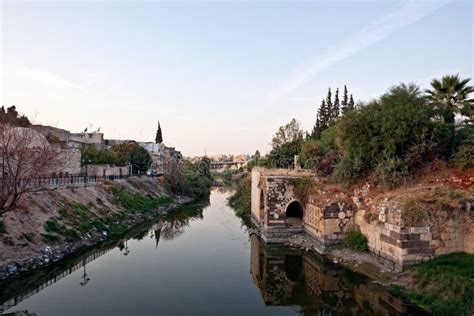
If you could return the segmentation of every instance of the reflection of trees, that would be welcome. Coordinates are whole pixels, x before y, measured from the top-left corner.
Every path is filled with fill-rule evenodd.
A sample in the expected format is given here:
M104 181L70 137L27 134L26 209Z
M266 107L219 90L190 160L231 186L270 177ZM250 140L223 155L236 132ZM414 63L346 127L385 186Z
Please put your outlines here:
M185 229L192 221L197 220L203 219L203 210L208 204L208 202L202 204L187 206L181 208L177 211L171 212L165 215L161 225L161 235L163 239L167 240L171 240L176 238L184 233Z

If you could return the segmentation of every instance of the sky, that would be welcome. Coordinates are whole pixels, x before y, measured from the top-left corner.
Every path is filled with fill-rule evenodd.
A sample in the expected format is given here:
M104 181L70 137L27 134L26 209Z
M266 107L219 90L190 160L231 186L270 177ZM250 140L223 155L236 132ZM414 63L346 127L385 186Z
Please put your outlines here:
M47 124L78 132L86 128L101 129L106 138L133 139L153 142L158 119L162 125L164 144L178 148L187 156L210 154L267 152L272 136L279 127L295 117L306 131L312 129L317 109L329 87L343 89L345 83L356 101L366 101L380 96L391 86L400 82L415 82L425 89L433 78L458 73L463 77L473 77L473 0L433 1L323 1L241 1L120 1L112 0L40 1L0 0L0 74L0 102L6 106L14 105L36 123Z

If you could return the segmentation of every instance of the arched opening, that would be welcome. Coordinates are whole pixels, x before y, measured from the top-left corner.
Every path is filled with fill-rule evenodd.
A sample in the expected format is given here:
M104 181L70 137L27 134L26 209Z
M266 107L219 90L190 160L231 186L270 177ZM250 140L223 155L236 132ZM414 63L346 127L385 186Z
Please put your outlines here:
M286 255L285 258L285 274L289 281L296 282L299 278L303 268L302 256L298 255Z
M288 224L299 223L301 223L303 218L303 208L300 202L295 200L288 205L286 209L286 219Z

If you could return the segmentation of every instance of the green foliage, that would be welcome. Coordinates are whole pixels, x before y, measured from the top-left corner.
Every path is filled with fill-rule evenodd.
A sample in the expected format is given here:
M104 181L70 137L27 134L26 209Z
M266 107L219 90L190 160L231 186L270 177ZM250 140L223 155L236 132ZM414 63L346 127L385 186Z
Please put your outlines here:
M350 181L363 175L365 171L371 171L381 163L380 169L390 169L397 174L406 172L401 167L405 163L410 171L431 154L443 139L436 139L437 133L434 122L431 121L432 112L426 105L426 100L421 94L418 88L414 84L406 85L402 84L392 88L377 101L372 102L343 116L337 125L337 132L338 144L343 155L346 159L339 168L339 176L343 178L346 174ZM351 168L351 163L355 158L360 159L356 168ZM381 157L387 161L381 161Z
M474 128L469 126L464 128L459 131L457 136L456 143L457 146L453 155L451 158L451 161L455 167L462 169L473 168L474 166Z
M162 131L161 127L159 122L158 121L158 126L155 138L155 143L157 144L161 144L163 142Z
M344 158L335 166L333 174L336 180L342 183L347 184L352 184L359 178L364 174L364 167L362 159L357 156L352 157L348 157Z
M49 219L51 220L46 221L44 225L45 231L51 233L53 233L62 234L65 228L65 226L61 224L55 219Z
M474 255L463 253L452 253L452 254L440 256L428 262L417 265L411 268L412 273L416 282L417 291L407 290L400 287L392 286L392 290L426 309L427 311L436 315L472 315L474 311Z
M408 166L400 159L398 157L385 159L378 163L372 175L374 182L381 186L388 188L394 188L399 186L406 182L409 175Z
M273 168L288 168L293 166L294 162L294 156L299 154L301 150L301 147L303 140L299 139L301 140L296 140L291 142L285 143L278 147L272 149L268 155L269 165Z
M303 139L303 132L301 128L300 123L294 118L287 124L279 127L272 140L272 149L276 149L287 143L292 143Z
M8 124L16 126L25 127L29 127L31 124L28 118L24 115L20 115L16 109L16 106L12 105L14 106L8 107L6 110L4 106L0 107L0 124Z
M133 170L134 174L146 172L148 170L152 160L148 152L141 146L134 142L129 142L131 143L126 143L112 146L111 150L114 154L115 158L115 164L121 166L125 166L131 163Z
M425 207L419 198L412 197L408 197L402 202L401 209L401 216L403 221L405 225L410 226L414 226L422 224L422 222L428 218L428 213Z
M210 162L206 157L199 162L193 163L184 160L179 166L176 164L171 166L171 170L165 178L165 184L169 191L175 194L183 195L194 198L201 198L207 196L213 183L213 181L210 170Z
M313 189L315 186L315 182L313 178L310 178L307 177L303 178L299 178L295 179L295 181L293 185L294 194L297 199L304 205L306 205L309 199L310 194Z
M55 243L59 241L60 237L58 235L54 234L51 234L47 233L45 234L41 234L41 235L46 243Z
M445 123L454 123L455 119L455 114L458 113L468 118L472 122L474 115L474 99L469 99L469 94L474 93L474 87L469 85L471 78L461 79L458 74L455 75L448 75L444 76L440 79L433 79L431 83L431 89L426 90L430 103L437 112L443 119Z
M366 237L361 233L357 231L348 231L343 241L343 245L346 247L362 252L368 250L368 241Z
M23 233L21 237L23 239L27 240L28 242L32 242L34 238L35 234L32 232L28 232L30 233Z
M0 220L0 234L6 233L6 226L3 220Z
M250 226L251 208L251 177L247 174L237 183L235 192L229 199L229 204L235 211L237 216L241 218L244 223L248 226Z
M150 212L155 210L161 206L168 205L172 201L171 197L167 196L151 197L153 196L145 196L139 193L134 193L127 191L122 187L116 185L113 189L113 193L119 204L127 210L132 212L139 213L145 213Z
M85 146L81 150L81 158L84 163L89 164L116 164L117 160L117 156L113 151L106 149L102 150L98 150L94 145L90 144Z

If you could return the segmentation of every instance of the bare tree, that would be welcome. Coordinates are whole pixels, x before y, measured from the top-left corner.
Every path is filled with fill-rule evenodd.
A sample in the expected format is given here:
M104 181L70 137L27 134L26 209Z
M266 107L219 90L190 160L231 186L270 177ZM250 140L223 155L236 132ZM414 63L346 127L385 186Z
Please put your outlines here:
M49 175L54 171L56 166L61 162L62 152L58 149L52 148L43 135L32 129L20 127L14 127L7 125L2 125L0 128L0 183L1 187L0 194L0 216L14 208L22 196L34 188L33 184L38 177Z

